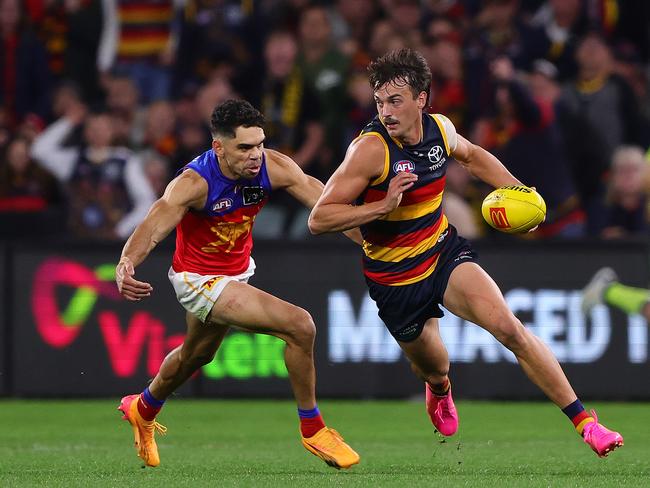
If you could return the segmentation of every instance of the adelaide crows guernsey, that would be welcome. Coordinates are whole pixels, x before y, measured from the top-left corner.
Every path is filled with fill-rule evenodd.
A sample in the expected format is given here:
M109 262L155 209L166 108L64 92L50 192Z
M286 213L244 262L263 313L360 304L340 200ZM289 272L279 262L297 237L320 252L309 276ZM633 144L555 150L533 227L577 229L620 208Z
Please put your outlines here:
M183 218L177 227L176 248L171 267L177 272L183 271L207 275L226 275L235 276L247 270L253 245L251 232L255 218L266 202L271 191L271 187L264 153L260 171L254 178L233 180L222 174L217 157L211 149L188 163L181 171L192 169L205 179L208 185L208 196L204 208L199 211L191 209Z
M404 171L418 174L418 179L412 187L405 192L398 207L385 216L361 226L364 254L363 263L365 277L381 285L400 286L416 283L428 277L435 271L448 229L448 221L441 207L447 163L451 156L445 125L449 120L438 114L422 114L422 140L417 144L407 147L391 137L379 119L375 117L363 130L359 137L378 137L385 146L384 172L373 181L359 198L358 204L370 203L384 198L391 180L400 172Z

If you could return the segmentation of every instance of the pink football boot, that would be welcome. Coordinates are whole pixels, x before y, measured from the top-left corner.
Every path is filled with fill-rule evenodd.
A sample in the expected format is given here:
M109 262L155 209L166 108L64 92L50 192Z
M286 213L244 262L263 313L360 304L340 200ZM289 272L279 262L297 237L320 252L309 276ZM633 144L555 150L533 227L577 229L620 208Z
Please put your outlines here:
M599 457L606 457L610 452L619 447L623 446L623 437L617 432L611 431L598 422L598 418L595 411L592 409L591 414L595 421L589 423L584 427L583 434L584 443L585 441Z
M450 387L446 395L442 396L435 395L430 389L429 385L425 383L426 401L427 412L436 430L445 436L450 436L456 433L459 424L458 415L453 400Z

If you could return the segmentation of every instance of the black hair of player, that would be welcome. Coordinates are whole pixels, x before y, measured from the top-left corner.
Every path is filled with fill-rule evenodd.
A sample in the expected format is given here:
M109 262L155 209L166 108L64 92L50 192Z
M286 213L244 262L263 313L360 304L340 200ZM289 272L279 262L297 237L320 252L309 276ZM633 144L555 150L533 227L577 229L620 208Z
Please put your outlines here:
M263 114L251 105L248 101L236 99L229 99L217 106L213 111L211 117L211 132L214 139L219 135L226 136L231 138L235 137L237 127L258 127L263 128L265 121Z
M374 92L387 83L391 83L400 86L408 85L411 90L414 100L422 92L426 92L427 96L427 104L429 98L432 76L431 71L424 57L418 52L409 48L401 48L389 52L370 63L368 67L369 79L370 84Z

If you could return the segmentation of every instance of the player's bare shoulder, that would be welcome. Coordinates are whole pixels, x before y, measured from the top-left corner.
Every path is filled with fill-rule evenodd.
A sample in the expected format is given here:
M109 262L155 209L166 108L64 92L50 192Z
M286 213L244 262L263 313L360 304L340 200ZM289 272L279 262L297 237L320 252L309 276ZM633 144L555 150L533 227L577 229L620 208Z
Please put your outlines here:
M284 188L293 184L299 179L304 178L304 174L301 168L295 162L292 158L278 151L265 148L266 162L267 170L271 184L274 189Z
M381 175L384 169L388 151L386 142L378 135L372 134L358 136L349 146L344 160L340 168L345 172L349 172L366 176L369 179L373 179Z
M208 183L203 177L193 170L188 168L172 180L167 187L162 198L174 205L184 206L190 208L201 209L205 204L208 193Z

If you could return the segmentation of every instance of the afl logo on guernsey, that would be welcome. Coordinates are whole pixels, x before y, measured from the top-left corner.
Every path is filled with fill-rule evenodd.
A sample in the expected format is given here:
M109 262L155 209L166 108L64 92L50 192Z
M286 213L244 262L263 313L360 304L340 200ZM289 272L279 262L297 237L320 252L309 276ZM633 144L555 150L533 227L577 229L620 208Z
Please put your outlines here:
M214 203L211 210L216 212L226 210L230 208L233 204L233 200L229 198L223 198Z
M406 160L403 160L396 162L393 167L393 169L396 174L402 172L413 173L415 169L415 166L413 162Z

